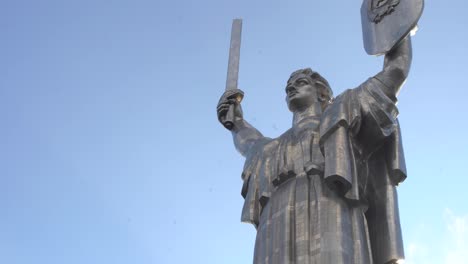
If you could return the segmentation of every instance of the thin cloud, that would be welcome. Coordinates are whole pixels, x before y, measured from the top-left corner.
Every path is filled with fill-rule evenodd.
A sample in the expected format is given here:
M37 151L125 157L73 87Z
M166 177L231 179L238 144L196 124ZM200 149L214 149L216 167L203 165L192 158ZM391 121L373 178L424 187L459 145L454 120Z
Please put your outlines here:
M422 224L416 228L415 234L412 240L406 242L405 252L406 254L406 259L405 264L468 264L468 215L456 215L451 209L445 209L441 217L444 219L444 227L429 226L426 224ZM430 238L431 230L437 230L438 229L444 229L444 236Z
M448 249L445 255L444 262L446 264L464 264L468 263L468 215L462 216L456 216L450 209L446 209L444 215L446 220L448 233L448 239L447 243Z

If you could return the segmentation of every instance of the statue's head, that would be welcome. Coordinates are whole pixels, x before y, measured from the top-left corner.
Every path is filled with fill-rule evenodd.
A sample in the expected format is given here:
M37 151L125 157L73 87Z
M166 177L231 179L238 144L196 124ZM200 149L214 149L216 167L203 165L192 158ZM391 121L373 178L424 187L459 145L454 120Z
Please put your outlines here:
M286 101L291 112L302 111L309 107L315 103L321 103L322 110L328 105L333 96L333 94L329 84L319 73L313 71L310 68L302 69L293 72L287 82L286 91Z

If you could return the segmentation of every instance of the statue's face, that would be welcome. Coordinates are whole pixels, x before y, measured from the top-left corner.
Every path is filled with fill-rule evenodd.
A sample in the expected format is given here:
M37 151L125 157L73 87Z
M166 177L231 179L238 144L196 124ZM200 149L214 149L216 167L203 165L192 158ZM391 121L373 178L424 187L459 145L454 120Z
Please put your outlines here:
M289 110L293 112L300 111L304 110L318 101L317 94L317 87L314 82L306 75L300 73L291 78L288 82L285 90L286 92L286 101L288 105Z

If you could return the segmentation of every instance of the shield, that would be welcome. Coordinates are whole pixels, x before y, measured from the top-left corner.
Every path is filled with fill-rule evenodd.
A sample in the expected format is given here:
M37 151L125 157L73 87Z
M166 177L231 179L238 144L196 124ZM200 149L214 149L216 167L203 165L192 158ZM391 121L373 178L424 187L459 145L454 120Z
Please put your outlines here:
M381 55L387 53L409 33L412 29L416 27L418 21L422 13L424 4L423 0L364 0L361 9L361 16L363 35L364 47L367 53L371 55Z

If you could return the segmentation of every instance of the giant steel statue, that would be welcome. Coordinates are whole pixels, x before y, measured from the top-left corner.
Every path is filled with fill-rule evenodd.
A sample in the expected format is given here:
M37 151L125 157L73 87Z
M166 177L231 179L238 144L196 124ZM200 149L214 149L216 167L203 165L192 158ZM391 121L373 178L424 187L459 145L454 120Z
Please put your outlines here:
M245 199L241 220L255 224L257 231L253 264L260 264L371 264L395 263L404 258L402 237L398 211L396 186L406 178L406 172L396 104L398 92L408 76L412 57L410 31L414 28L422 12L423 0L365 0L361 9L364 43L367 52L374 55L385 54L383 69L356 88L347 90L334 98L329 84L323 76L309 68L297 70L290 75L285 88L287 105L293 116L292 127L280 136L274 139L266 137L245 120L240 103L244 95L237 87L241 25L241 20L235 20L233 25L226 91L222 96L217 107L218 120L232 133L236 148L247 159L242 174L243 181L242 194Z

